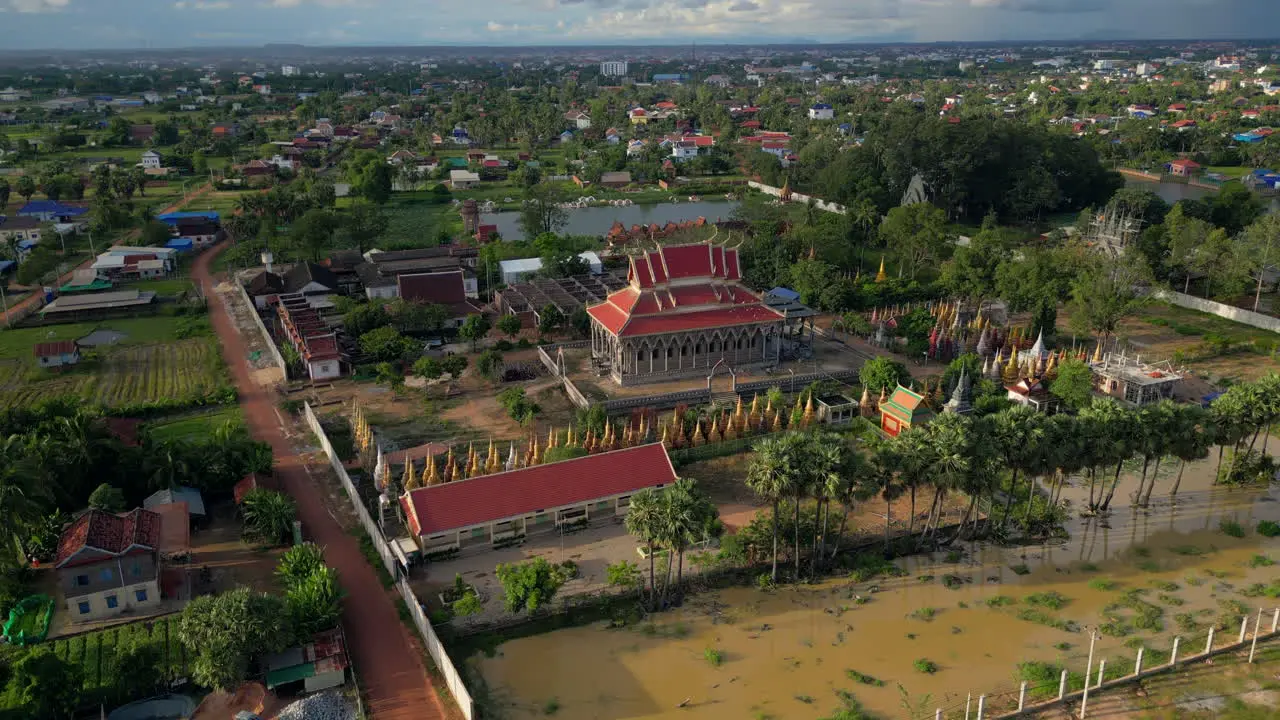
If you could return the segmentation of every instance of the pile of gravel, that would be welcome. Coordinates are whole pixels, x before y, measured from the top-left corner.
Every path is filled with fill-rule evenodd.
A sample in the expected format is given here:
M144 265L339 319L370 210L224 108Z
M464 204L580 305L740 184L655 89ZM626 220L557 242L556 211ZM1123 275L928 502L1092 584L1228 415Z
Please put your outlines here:
M299 700L289 705L278 714L278 720L356 720L356 711L340 693L334 690L328 690Z

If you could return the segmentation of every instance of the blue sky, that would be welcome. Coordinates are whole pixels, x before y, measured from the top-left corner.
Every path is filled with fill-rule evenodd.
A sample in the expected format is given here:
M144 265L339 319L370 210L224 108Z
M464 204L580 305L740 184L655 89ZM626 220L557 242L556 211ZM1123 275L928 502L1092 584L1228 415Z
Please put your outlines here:
M0 0L0 47L11 49L175 47L206 45L258 45L272 41L316 45L545 44L730 42L804 39L828 42L1014 40L1116 38L1231 38L1280 33L1280 0L468 0L460 3L441 0Z

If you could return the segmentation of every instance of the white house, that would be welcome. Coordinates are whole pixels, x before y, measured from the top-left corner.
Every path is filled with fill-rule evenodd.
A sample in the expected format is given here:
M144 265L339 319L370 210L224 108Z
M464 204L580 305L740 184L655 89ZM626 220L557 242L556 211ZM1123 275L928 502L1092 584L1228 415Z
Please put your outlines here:
M834 110L831 105L823 103L816 103L809 108L809 118L813 120L829 120L834 118Z
M475 187L480 181L480 177L477 173L465 170L454 169L450 171L450 185L456 189L465 189Z
M145 169L150 170L158 169L162 168L162 156L153 150L148 150L141 155L140 166Z
M591 128L591 119L585 112L578 110L571 110L565 114L565 119L570 122L574 123L575 127L580 130Z
M698 156L698 146L695 142L687 141L678 141L671 144L671 158L676 161L683 161Z

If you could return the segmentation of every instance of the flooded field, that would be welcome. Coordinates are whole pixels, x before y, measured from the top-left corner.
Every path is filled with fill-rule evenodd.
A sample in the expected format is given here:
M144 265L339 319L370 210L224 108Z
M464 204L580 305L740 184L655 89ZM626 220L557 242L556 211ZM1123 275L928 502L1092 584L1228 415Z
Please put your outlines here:
M1016 702L1019 662L1041 661L1083 670L1090 629L1099 629L1098 654L1115 673L1131 669L1137 646L1159 661L1176 633L1199 653L1210 625L1234 638L1243 613L1280 604L1260 593L1259 585L1277 582L1280 538L1262 538L1253 530L1260 519L1280 520L1274 491L1211 488L1211 463L1188 469L1176 507L1167 500L1146 512L1120 507L1110 518L1073 520L1070 540L1041 546L1002 548L971 544L954 547L955 552L899 559L904 575L858 583L842 580L767 592L742 587L695 596L682 609L656 616L653 622L621 629L587 626L508 641L491 657L472 657L503 717L612 718L815 718L828 716L851 696L872 717L932 717L937 706L963 717L966 694L1011 692Z

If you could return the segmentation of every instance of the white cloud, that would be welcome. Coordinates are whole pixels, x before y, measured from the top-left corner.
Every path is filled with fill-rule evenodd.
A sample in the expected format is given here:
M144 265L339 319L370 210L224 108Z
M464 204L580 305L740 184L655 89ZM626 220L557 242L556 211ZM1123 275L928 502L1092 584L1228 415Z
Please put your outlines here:
M227 0L179 0L173 4L175 8L180 10L187 9L211 11L226 10L231 8L231 3Z
M35 13L58 12L66 8L69 4L69 0L8 0L8 6L13 10L20 13Z

